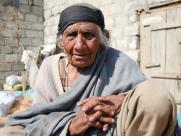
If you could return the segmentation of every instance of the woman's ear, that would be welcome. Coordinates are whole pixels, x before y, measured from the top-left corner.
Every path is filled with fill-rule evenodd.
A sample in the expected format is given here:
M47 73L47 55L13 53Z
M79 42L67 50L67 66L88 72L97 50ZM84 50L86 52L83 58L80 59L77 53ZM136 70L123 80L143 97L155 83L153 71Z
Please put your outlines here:
M62 41L62 36L59 36L59 43L61 47L64 47L63 40Z
M110 39L110 34L108 30L106 29L105 28L104 32L103 32L107 39Z

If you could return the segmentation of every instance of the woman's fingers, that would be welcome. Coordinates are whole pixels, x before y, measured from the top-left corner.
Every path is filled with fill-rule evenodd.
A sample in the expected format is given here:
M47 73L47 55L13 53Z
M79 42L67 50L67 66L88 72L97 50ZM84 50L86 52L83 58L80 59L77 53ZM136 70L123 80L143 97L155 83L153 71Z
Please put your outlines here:
M94 121L96 122L92 122L91 125L100 129L104 128L103 127L103 125L98 121Z
M104 124L112 124L116 121L111 117L105 117L103 116L99 118L99 121Z
M84 112L87 112L91 110L96 106L101 104L101 102L97 99L91 99L89 100L81 106L81 110Z
M96 121L97 119L99 122L99 118L104 114L100 111L98 111L96 112L89 117L89 121L92 122Z
M81 106L90 100L88 99L90 98L82 100L78 102L77 101L77 106Z
M97 121L101 123L102 124L106 124L104 123L109 124L113 124L114 123L114 119L111 117L104 117L103 115L104 113L100 111L98 111L96 112L88 118L91 123L92 121L92 123Z
M113 106L108 105L104 104L100 104L100 105L95 106L93 110L96 111L100 111L104 113L104 114L109 116L112 117L114 116L115 112L115 107Z

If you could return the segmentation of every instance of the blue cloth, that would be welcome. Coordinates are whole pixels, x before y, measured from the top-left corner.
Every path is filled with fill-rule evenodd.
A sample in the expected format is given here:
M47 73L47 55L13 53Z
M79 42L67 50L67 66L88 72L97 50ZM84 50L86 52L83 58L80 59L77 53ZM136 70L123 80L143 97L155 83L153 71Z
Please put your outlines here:
M176 128L175 133L176 136L181 136L181 114L178 114L177 117L177 124Z

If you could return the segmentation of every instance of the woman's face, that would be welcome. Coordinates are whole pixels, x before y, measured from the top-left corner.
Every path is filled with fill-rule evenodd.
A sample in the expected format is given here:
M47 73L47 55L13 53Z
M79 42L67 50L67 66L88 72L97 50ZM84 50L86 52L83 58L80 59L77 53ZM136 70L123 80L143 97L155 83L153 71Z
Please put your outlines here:
M77 23L76 23L67 27L63 33L61 39L61 43L68 57L68 62L74 66L79 69L82 69L89 66L94 63L96 55L100 45L100 40L98 28L96 24L88 22L79 22Z

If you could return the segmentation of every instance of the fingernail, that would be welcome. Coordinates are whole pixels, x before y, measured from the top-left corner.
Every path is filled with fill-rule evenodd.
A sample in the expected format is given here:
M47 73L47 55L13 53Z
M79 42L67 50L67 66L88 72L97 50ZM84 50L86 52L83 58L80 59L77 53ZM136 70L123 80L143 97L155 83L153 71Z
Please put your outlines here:
M107 127L103 127L103 130L104 132L107 131Z
M116 121L113 119L110 121L113 123Z

